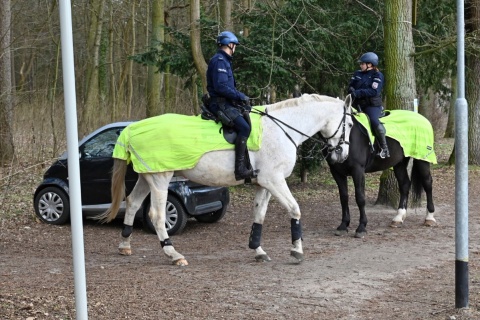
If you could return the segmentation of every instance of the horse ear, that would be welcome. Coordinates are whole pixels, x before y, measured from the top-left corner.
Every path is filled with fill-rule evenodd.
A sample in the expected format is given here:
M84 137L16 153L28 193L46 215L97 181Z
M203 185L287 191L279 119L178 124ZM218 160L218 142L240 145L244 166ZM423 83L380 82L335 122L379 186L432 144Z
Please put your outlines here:
M348 109L351 106L352 102L352 98L351 94L348 94L345 101L345 105L347 106Z

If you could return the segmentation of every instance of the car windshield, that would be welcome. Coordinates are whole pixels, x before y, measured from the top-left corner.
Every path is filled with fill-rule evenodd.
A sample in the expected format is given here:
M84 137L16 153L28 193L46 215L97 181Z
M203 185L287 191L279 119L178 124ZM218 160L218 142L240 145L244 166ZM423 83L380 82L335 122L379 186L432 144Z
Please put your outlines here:
M119 135L123 128L112 128L98 134L91 139L84 143L82 147L82 154L85 158L104 157L111 157L113 152L114 147Z

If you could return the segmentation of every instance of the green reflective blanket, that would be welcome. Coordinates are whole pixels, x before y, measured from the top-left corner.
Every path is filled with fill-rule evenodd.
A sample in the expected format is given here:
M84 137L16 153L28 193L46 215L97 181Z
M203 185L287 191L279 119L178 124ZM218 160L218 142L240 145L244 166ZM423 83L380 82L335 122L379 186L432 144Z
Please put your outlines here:
M390 114L379 119L385 126L387 136L398 141L403 149L405 156L426 161L436 165L437 161L434 150L434 136L433 129L429 121L423 115L407 110L393 110L391 111L385 111ZM373 136L368 118L364 113L357 113L355 118L368 130L372 143L373 141Z
M234 145L227 142L220 131L221 125L209 120L204 120L199 116L189 116L177 114L166 114L149 118L128 125L121 133L114 148L113 157L131 162L135 171L139 173L148 173L189 169L195 166L203 154L212 151L233 149ZM260 149L262 134L260 115L251 113L252 129L251 134L247 143L249 150L255 151ZM264 111L265 107L255 107L255 109Z

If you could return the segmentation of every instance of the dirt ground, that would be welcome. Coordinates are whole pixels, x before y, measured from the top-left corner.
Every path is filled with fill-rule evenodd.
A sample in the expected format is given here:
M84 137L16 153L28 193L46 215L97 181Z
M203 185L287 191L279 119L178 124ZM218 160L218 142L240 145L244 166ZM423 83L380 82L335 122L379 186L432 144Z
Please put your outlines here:
M480 169L469 171L469 309L455 309L455 189L454 168L438 167L433 172L437 227L423 227L425 208L410 210L402 228L390 228L389 224L395 213L394 209L373 204L377 196L372 186L367 194L368 235L363 239L354 239L353 234L358 222L358 212L351 192L352 230L348 236L338 238L333 232L340 222L341 214L336 186L328 179L302 185L296 181L289 184L302 209L305 261L299 264L290 260L290 219L276 201L271 202L264 226L262 245L273 261L256 263L253 251L248 248L254 187L236 188L232 194L232 201L226 217L218 223L206 225L191 219L183 233L171 238L177 250L185 255L190 265L186 267L172 266L162 252L157 237L143 231L138 223L135 228L132 243L133 256L119 256L117 252L121 229L121 220L105 226L84 220L84 237L88 311L89 319L417 319L480 319L480 261L480 229L478 212L480 187ZM70 224L56 227L37 222L33 217L30 198L25 198L21 207L25 214L1 220L0 239L0 319L76 319Z

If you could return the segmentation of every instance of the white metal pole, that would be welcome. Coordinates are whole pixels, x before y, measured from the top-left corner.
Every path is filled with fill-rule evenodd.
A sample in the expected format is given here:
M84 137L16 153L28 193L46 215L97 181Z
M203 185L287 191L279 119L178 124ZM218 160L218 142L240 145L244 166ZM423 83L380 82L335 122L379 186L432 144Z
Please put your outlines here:
M468 105L465 96L465 62L464 55L465 51L464 44L465 29L464 18L464 0L457 0L457 97L455 105L455 250L455 302L456 308L464 308L468 307L468 296L469 290L468 277L468 169Z
M60 0L59 3L61 34L62 60L64 91L67 145L68 163L68 173L71 220L72 242L75 296L76 308L76 319L88 319L86 287L85 264L81 199L78 140L76 100L74 68L74 57L73 44L72 25L71 4L70 0Z

